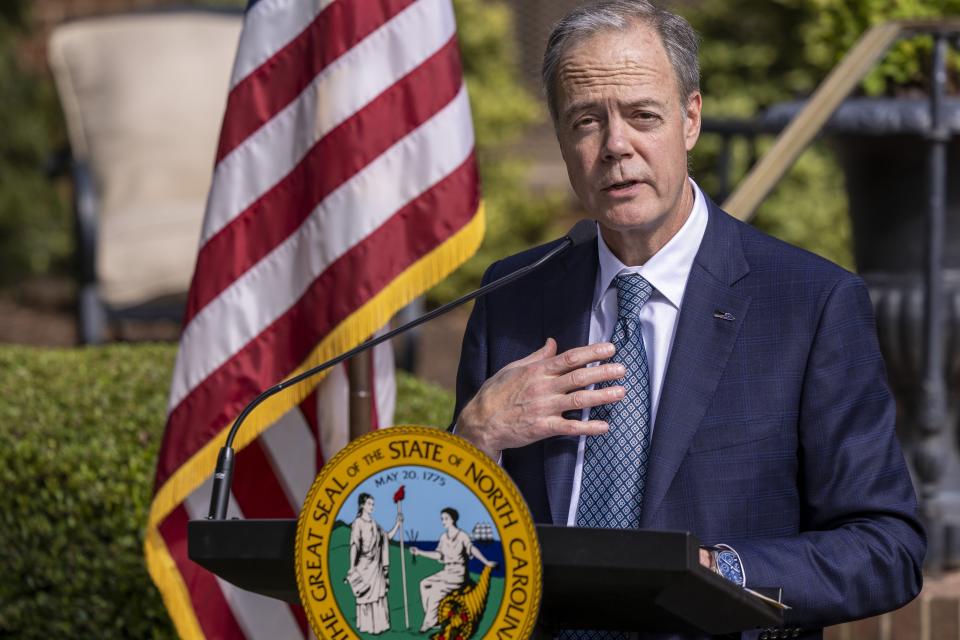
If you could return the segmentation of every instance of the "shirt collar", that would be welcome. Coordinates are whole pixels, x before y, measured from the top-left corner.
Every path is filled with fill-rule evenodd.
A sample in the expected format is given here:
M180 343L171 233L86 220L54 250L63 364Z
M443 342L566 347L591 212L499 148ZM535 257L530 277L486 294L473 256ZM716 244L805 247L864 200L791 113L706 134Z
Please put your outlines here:
M597 237L599 260L599 285L595 291L593 307L597 307L616 276L622 273L639 273L663 296L675 307L679 309L692 266L706 229L708 214L704 196L694 181L689 179L694 195L694 203L691 213L681 228L666 244L643 265L630 267L623 264L612 252L606 244L598 230Z

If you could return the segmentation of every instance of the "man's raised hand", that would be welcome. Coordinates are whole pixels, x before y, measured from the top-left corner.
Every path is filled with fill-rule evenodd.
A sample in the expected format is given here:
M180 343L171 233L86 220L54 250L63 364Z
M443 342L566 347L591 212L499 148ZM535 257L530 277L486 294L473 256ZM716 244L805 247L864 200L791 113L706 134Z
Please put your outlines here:
M622 364L610 363L588 366L593 363L607 360L614 355L614 346L609 343L600 343L571 349L561 354L556 354L557 344L549 337L543 347L524 358L510 363L485 382L476 395L462 410L456 425L456 433L471 442L492 458L497 459L503 449L520 447L545 438L561 435L598 435L608 432L607 422L600 420L581 421L564 418L563 413L618 401L624 397L625 389L619 385L589 390L583 387L622 378L626 372Z

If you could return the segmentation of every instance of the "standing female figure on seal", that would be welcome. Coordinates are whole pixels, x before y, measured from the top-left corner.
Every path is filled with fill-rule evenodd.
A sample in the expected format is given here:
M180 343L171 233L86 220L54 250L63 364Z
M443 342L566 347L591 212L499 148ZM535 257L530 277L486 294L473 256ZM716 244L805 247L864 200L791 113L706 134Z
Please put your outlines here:
M356 629L361 632L379 634L390 629L389 608L387 601L389 558L389 540L399 531L404 517L399 513L392 529L387 533L372 517L375 505L374 499L370 494L361 493L358 499L358 510L356 518L351 525L350 548L350 564L346 579L352 590L356 600Z

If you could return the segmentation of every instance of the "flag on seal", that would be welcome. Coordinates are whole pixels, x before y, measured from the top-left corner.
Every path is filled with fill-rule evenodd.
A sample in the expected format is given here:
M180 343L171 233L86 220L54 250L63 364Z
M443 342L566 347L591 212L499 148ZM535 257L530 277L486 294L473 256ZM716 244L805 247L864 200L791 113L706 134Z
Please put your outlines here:
M308 637L307 622L300 608L239 590L192 564L187 557L186 526L188 519L205 517L216 454L239 411L263 389L353 347L383 326L394 312L440 280L475 252L483 236L483 222L469 105L463 80L451 0L254 0L247 8L233 71L193 280L171 387L166 429L159 456L145 542L146 563L182 638ZM231 517L295 517L320 464L346 441L344 374L338 367L319 387L307 382L269 399L251 415L236 439L237 468L229 503ZM375 351L374 415L382 426L392 417L392 363L388 349Z

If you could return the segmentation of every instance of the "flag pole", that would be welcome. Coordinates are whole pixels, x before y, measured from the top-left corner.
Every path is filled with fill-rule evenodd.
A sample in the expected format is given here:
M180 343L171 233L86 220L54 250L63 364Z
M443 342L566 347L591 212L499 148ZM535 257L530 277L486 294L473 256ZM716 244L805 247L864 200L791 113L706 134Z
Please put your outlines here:
M372 419L372 408L371 404L372 392L371 376L372 368L372 354L369 350L355 356L349 361L347 369L349 389L349 432L351 441L371 431Z
M405 569L404 536L404 531L403 524L401 521L400 536L401 570L401 575L404 609L405 629L409 629L409 613L408 606L407 583ZM398 516L402 516L402 500L397 501Z

